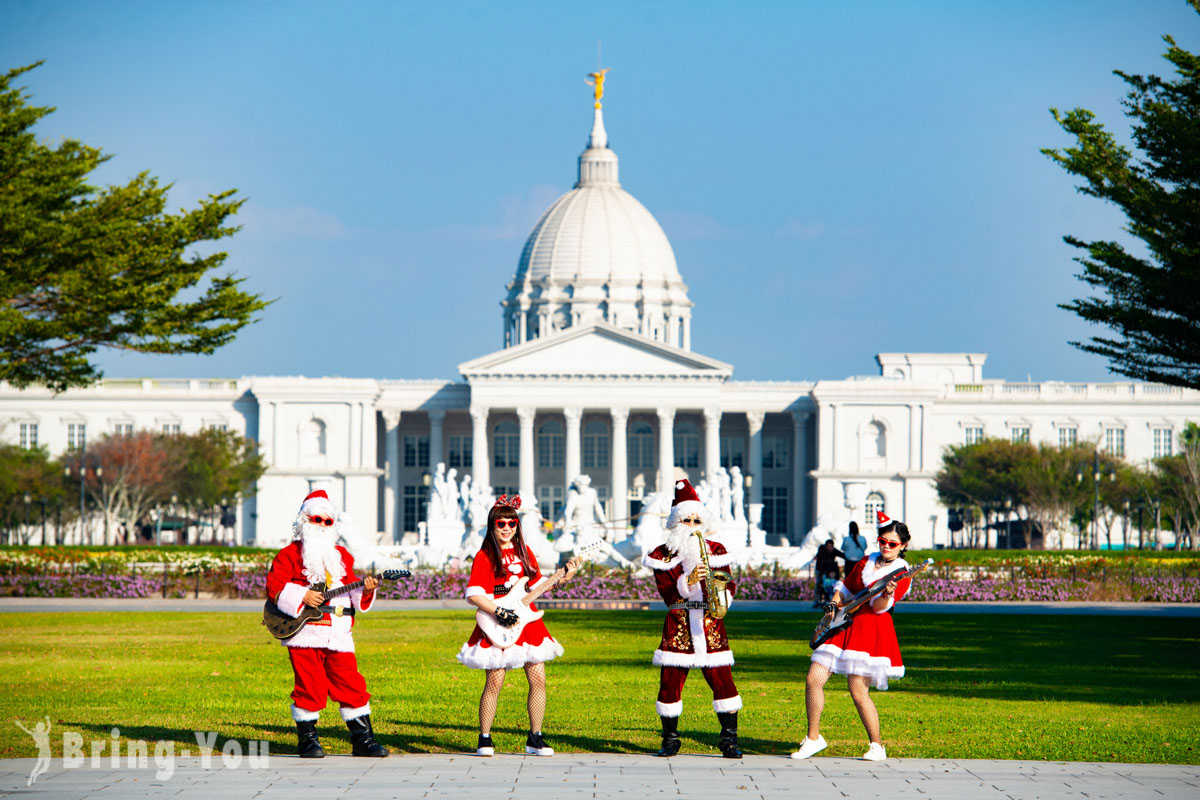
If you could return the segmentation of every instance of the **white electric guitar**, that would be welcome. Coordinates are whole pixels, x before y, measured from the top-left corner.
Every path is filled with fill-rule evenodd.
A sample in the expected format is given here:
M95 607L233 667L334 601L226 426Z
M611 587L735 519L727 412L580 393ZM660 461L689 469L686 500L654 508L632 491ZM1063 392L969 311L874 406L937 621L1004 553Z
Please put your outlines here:
M529 623L542 618L545 611L534 610L530 607L542 594L561 583L566 578L566 569L562 568L535 589L526 593L527 577L522 577L512 586L507 594L495 599L495 606L513 611L517 616L517 621L509 627L503 626L494 614L479 609L476 613L477 624L494 646L503 649L513 646L518 640L525 626ZM598 541L575 550L573 555L579 557L587 556L601 547L604 542Z

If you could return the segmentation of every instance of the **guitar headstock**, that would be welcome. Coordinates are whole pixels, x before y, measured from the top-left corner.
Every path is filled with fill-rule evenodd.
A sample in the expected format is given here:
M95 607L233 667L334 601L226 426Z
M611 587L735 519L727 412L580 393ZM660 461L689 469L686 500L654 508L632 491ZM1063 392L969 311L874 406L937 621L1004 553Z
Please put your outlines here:
M917 574L933 566L935 562L933 558L928 558L914 567L910 568L909 573L911 575Z
M402 579L411 577L411 573L409 570L399 569L390 569L388 570L384 570L381 576L382 579L388 581L396 581Z

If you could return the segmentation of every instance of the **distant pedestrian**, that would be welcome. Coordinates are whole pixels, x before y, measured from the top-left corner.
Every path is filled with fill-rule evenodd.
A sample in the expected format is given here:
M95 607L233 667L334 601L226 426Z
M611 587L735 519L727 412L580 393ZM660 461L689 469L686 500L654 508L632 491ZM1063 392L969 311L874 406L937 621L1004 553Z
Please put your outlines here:
M840 578L840 569L836 558L845 558L845 554L834 546L834 539L827 539L825 543L819 548L815 557L815 565L814 576L815 580L814 593L814 606L820 606L828 599L823 592L823 578L832 572L836 578Z
M856 563L866 556L867 543L864 537L860 534L858 525L856 521L850 520L847 536L843 539L841 549L845 555L845 566L847 574L852 570Z

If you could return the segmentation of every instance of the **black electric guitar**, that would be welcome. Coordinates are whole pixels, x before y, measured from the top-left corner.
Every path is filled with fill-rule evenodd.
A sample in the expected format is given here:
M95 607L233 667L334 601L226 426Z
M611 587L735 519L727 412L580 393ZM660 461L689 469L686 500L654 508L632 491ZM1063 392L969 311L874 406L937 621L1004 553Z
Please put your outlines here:
M274 602L268 599L264 606L262 623L275 638L280 639L290 638L300 631L309 622L323 618L324 612L307 605L303 606L299 616L293 617L280 610ZM309 586L310 590L322 593L326 601L330 599L363 588L365 580L359 580L327 591L323 582ZM381 574L373 576L381 581L394 581L412 576L408 570L386 570Z
M831 612L824 614L815 629L809 645L814 649L851 624L856 613L864 606L883 593L889 582L910 578L929 568L935 561L930 558L917 565L906 570L895 571L880 578L848 600L845 604Z

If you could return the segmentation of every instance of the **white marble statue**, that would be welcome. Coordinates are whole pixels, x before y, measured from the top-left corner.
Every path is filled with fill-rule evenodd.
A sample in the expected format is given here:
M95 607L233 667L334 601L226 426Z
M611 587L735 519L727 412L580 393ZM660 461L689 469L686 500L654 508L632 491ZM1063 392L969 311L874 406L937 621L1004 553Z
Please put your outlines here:
M731 500L733 508L733 520L739 523L743 523L746 521L744 504L744 479L741 470L738 466L734 465L729 470L731 489Z
M630 536L614 544L614 548L626 559L636 564L640 564L643 557L656 547L664 542L666 537L665 521L669 513L673 497L673 492L653 492L645 495L642 500L642 504L634 530Z
M734 520L732 509L730 476L724 467L718 466L715 471L714 487L717 498L716 504L720 514L714 517L714 522L725 523Z
M635 566L617 550L607 538L606 516L597 492L591 485L590 476L580 474L574 479L568 492L566 504L559 522L562 532L554 543L554 549L560 553L573 553L586 546L598 544L597 548L585 556L588 560L622 568L630 568Z

